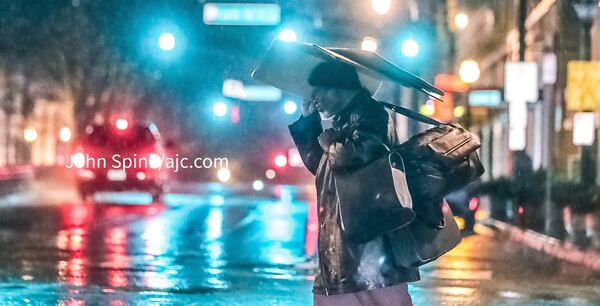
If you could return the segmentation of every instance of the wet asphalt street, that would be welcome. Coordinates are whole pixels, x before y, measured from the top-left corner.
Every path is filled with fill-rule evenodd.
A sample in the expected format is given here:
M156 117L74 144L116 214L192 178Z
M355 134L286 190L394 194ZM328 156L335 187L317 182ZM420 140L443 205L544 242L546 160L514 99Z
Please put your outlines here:
M313 218L308 218L311 200L310 192L294 187L279 186L259 193L232 189L217 184L188 189L185 193L167 195L162 203L139 205L126 204L146 201L145 195L100 195L95 202L84 203L74 198L45 203L37 199L19 204L13 199L0 201L0 305L310 305L313 269L306 261L314 251L315 238ZM410 289L415 305L600 305L600 274L556 260L507 241L487 228L479 227L478 234L467 237L459 247L436 262L422 269L422 281L413 284Z

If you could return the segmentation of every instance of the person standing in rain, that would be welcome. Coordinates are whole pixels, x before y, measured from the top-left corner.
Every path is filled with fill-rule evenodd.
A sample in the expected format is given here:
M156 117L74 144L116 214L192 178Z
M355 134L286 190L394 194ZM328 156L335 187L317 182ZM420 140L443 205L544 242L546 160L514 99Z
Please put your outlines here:
M305 166L315 176L317 199L319 229L318 246L319 264L313 289L315 305L412 305L407 283L421 279L417 268L404 268L394 263L389 244L383 236L363 244L354 243L345 238L341 227L339 198L335 183L334 171L338 169L349 169L364 166L387 153L384 145L391 147L397 142L395 132L388 113L381 104L372 99L370 92L361 85L356 69L352 65L339 61L326 61L313 68L309 75L308 82L312 89L312 96L302 104L302 116L288 128L299 151ZM332 127L323 131L319 114L332 119Z

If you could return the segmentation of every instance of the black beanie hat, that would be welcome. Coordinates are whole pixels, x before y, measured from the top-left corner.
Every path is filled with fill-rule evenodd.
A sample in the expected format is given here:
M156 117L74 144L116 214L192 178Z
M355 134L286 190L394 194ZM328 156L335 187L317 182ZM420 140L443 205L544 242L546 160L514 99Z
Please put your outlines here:
M355 67L347 63L340 61L327 61L319 64L311 70L308 80L309 85L315 87L323 87L345 89L360 89L361 87L360 81Z

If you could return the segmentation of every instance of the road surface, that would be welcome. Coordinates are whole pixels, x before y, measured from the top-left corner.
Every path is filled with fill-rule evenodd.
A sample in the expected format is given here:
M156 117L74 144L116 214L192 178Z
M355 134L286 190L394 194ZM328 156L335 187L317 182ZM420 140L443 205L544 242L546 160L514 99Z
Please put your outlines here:
M312 196L302 188L281 186L258 192L243 191L218 185L201 185L186 189L185 193L166 195L164 203L139 205L148 199L143 195L103 194L96 198L96 202L83 203L68 192L54 192L48 202L33 196L21 195L24 199L21 203L13 196L0 201L0 305L310 305L312 301L311 289L314 271L306 261L314 251L314 220L307 218ZM434 263L422 268L422 281L412 284L410 289L415 305L600 305L600 274L552 259L504 239L489 229L478 227L478 234L466 237L460 246ZM70 195L61 201L61 194Z

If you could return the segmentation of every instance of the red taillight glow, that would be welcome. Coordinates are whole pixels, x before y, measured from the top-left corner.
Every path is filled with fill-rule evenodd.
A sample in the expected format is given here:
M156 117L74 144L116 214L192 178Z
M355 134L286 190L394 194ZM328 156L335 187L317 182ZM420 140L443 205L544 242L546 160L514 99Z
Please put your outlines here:
M115 127L120 130L125 130L127 129L129 125L127 120L122 118L121 119L117 119L115 122Z
M472 197L474 198L471 198L468 205L470 210L473 211L477 210L477 209L479 205L479 199L476 197Z
M287 164L287 158L285 155L281 154L280 154L275 157L274 162L277 167L285 167Z
M153 169L157 169L161 167L162 163L162 159L158 154L152 153L149 156L148 161L149 167Z

